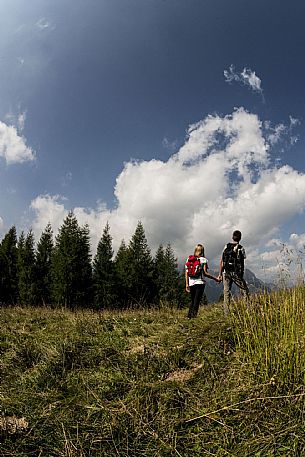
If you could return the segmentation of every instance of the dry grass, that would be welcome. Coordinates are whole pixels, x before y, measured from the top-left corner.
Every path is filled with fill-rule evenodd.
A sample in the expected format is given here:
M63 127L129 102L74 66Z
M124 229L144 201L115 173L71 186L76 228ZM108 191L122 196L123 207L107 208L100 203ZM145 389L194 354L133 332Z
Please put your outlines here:
M13 435L25 432L28 428L28 424L27 420L23 417L19 418L14 416L8 416L4 417L0 417L0 430L1 432L5 432L11 435Z

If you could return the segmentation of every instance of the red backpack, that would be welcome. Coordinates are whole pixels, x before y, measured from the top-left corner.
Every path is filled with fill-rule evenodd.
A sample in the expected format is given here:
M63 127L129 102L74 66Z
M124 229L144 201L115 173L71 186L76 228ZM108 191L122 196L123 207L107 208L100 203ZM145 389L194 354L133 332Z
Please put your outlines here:
M186 269L189 277L197 277L201 274L202 268L202 266L200 262L200 258L196 256L192 255L190 255L187 260L185 266L186 264Z

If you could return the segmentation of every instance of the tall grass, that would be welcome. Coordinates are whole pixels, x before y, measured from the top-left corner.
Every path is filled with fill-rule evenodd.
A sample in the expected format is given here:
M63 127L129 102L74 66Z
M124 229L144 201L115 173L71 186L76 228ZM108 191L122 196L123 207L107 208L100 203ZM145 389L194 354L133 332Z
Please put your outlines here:
M304 386L305 376L305 288L300 286L292 289L284 289L278 292L253 296L249 302L241 300L234 303L230 319L236 342L240 360L257 383L270 383L288 391L295 391Z

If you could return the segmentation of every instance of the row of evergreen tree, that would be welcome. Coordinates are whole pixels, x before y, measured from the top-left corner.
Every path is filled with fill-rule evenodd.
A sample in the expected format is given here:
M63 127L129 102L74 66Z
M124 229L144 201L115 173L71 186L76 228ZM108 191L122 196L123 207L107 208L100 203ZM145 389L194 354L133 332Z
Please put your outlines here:
M91 254L89 226L80 226L74 214L70 212L64 221L54 241L52 226L48 224L36 245L32 230L26 235L22 232L18 239L14 225L3 238L0 245L0 302L4 305L46 305L74 307L117 308L153 306L165 301L174 304L183 301L182 278L178 270L177 260L170 244L165 247L160 245L154 258L147 242L143 225L139 222L128 245L123 240L114 258L109 223L105 226L93 260Z

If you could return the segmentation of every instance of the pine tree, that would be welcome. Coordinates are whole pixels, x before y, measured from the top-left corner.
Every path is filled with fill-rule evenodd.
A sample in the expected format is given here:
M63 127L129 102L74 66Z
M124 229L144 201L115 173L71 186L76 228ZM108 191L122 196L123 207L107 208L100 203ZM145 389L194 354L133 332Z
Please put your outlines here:
M162 244L158 246L154 260L154 265L155 281L157 289L158 296L159 302L161 298L161 290L165 273L165 268L164 255L165 257L164 248Z
M127 307L130 303L130 255L128 247L123 239L117 252L114 262L115 272L115 276L114 280L116 291L114 295L115 299L116 306L122 308Z
M21 299L20 295L22 295L23 291L20 293L20 285L22 290L23 289L24 279L25 274L24 271L24 261L25 239L25 235L23 231L22 231L19 237L17 244L17 274L18 296L18 302L21 303Z
M78 284L76 296L76 303L78 303L82 306L88 307L92 306L93 302L93 293L92 270L92 262L90 240L90 232L88 224L80 228L80 233L78 246L79 258L78 257L79 268L77 278L77 284Z
M162 283L161 289L161 293L162 299L172 305L177 303L178 298L179 294L179 274L177 258L175 256L174 252L170 243L168 243L165 250L164 257L165 274Z
M17 238L16 229L14 225L5 236L2 241L0 247L0 302L6 304L14 304L17 302L18 292L17 269Z
M23 231L18 241L17 252L17 271L18 283L19 301L21 305L34 305L36 301L36 286L35 263L35 254L34 243L35 245L34 236L32 230L30 230L25 238Z
M158 297L161 302L165 302L172 305L177 303L180 293L179 274L177 260L175 257L174 252L170 243L164 248L161 244L156 252L155 261L155 268L156 282L158 290Z
M181 308L188 306L189 306L190 300L190 294L186 293L185 286L185 271L184 269L180 272L178 282L178 292L177 296L178 302L178 307Z
M51 272L52 256L54 248L53 239L53 232L50 224L47 224L46 228L42 234L38 243L37 242L36 259L36 266L37 288L37 304L51 304L51 287L52 281Z
M139 307L149 305L155 302L157 293L156 286L154 279L154 267L152 258L145 234L143 224L139 221L133 236L130 241L128 249L129 257L130 285L129 292L133 306Z
M115 278L114 271L113 253L112 244L112 238L110 234L110 227L107 221L97 248L97 252L93 262L93 276L94 298L95 305L99 308L110 307L114 305L114 282Z
M56 238L56 242L54 252L52 258L52 297L56 304L73 307L78 305L83 306L90 306L92 303L92 273L90 247L89 230L88 226L80 227L76 218L71 210L63 223Z

